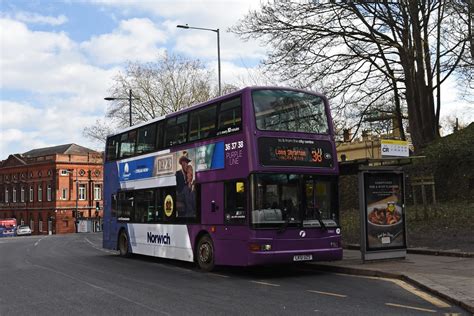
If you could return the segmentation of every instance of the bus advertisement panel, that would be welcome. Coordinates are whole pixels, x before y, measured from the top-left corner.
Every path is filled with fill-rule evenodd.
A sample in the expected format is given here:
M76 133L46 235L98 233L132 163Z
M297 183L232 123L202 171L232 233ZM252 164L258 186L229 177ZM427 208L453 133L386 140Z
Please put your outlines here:
M107 139L104 173L104 248L119 250L121 255L141 254L197 262L202 269L209 270L216 265L235 265L239 266L319 260L338 260L342 258L341 237L338 223L337 166L331 121L327 101L322 95L292 89L270 88L247 88L237 92L125 130Z

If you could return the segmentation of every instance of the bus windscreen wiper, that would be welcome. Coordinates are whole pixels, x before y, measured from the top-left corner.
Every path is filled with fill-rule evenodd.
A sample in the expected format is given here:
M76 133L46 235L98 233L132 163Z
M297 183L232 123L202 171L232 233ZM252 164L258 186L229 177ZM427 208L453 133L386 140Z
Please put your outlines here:
M321 212L318 208L316 211L317 219L321 226L321 228L327 231L327 228L324 223L322 219L321 218Z
M278 233L282 233L282 232L286 231L287 227L288 228L290 220L290 219L289 215L285 220L281 226L278 231Z

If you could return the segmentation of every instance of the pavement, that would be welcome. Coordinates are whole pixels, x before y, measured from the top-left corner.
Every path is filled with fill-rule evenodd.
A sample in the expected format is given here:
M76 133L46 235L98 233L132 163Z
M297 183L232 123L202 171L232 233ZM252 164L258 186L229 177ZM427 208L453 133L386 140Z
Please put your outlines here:
M421 289L431 293L443 299L459 306L471 313L474 314L474 253L441 251L426 249L408 249L407 254L405 259L390 259L367 261L364 262L361 258L361 252L353 247L348 247L351 249L344 249L343 261L333 262L318 262L314 264L317 269L334 272L349 274L399 279L407 282Z

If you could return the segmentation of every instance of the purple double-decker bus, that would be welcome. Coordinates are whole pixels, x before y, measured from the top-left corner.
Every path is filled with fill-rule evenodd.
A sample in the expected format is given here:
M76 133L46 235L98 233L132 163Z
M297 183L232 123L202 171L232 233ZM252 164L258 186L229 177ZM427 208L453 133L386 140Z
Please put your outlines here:
M197 262L202 270L211 270L216 265L242 266L310 261L338 260L342 258L341 233L338 223L338 196L337 192L338 172L333 127L327 100L322 94L287 88L273 87L250 87L129 128L107 138L104 169L104 217L103 248L119 250L121 256L138 254Z

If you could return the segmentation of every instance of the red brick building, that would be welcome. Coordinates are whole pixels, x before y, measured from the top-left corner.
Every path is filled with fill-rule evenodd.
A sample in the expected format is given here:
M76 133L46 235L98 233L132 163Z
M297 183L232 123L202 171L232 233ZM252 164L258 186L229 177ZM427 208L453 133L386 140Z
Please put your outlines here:
M102 154L93 150L74 144L67 144L53 147L35 149L22 154L12 154L5 160L0 162L0 218L16 218L18 224L29 225L34 234L59 234L76 232L76 219L88 219L98 221L102 216L103 163Z

